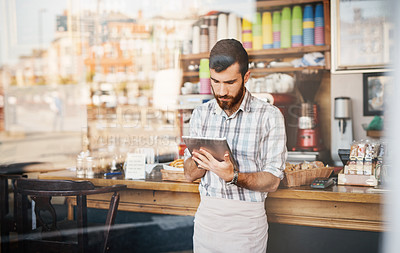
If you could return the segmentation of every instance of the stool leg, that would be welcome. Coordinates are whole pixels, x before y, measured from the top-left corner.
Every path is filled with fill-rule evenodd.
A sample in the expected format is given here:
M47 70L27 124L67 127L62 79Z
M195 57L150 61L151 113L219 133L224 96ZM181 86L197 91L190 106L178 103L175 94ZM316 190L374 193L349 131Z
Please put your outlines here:
M86 196L84 195L78 195L77 198L77 214L78 234L78 252L87 252L88 244L87 222L87 205Z
M7 214L9 210L8 209L8 179L5 177L0 177L0 221L1 233L0 231L1 252L9 252L9 229L7 223L6 225L5 217Z

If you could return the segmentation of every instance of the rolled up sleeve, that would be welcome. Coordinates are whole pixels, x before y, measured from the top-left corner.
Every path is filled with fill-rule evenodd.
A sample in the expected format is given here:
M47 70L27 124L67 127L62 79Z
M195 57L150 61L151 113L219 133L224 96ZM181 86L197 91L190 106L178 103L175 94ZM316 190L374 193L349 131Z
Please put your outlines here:
M284 118L282 114L279 109L275 107L273 112L266 120L266 130L265 135L262 142L260 146L261 150L260 149L262 160L262 171L268 172L282 180L284 177L284 172L285 164L287 156L286 139L286 134L285 127Z

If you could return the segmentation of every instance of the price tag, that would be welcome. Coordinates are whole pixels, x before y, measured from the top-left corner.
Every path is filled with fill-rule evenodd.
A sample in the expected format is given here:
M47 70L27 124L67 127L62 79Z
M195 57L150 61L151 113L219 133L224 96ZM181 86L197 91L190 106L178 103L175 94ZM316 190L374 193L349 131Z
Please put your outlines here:
M145 154L129 153L128 152L126 160L125 175L125 179L145 179L145 170L146 156Z

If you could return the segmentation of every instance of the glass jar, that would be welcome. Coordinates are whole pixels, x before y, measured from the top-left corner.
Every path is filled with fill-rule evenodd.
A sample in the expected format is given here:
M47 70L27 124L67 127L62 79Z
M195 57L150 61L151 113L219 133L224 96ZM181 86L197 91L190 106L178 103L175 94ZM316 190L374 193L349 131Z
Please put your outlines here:
M83 178L85 175L85 169L82 157L78 156L76 162L76 176L79 178Z
M86 177L91 178L95 177L94 176L93 163L93 158L91 157L86 157Z

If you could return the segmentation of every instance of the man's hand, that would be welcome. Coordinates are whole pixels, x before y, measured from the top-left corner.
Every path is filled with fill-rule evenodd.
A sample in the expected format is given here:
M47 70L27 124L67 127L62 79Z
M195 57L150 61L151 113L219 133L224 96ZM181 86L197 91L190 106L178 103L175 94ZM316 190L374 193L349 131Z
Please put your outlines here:
M199 169L197 165L192 158L189 158L185 160L184 165L184 174L187 180L191 182L203 177L205 175L206 171L207 170L201 169Z
M200 151L194 151L192 154L192 159L197 162L199 168L211 171L227 182L230 182L233 178L234 166L230 159L229 154L225 154L224 161L221 162L215 159L210 153L203 149L198 150ZM272 192L276 191L280 183L280 179L268 172L255 172L251 173L239 173L238 178L237 185L244 188L256 191L263 192Z
M232 181L233 177L234 166L230 159L230 157L228 153L227 152L224 156L224 161L219 161L214 158L210 153L203 149L198 150L200 151L194 151L192 155L193 160L197 162L198 166L203 169L211 171L227 182Z

